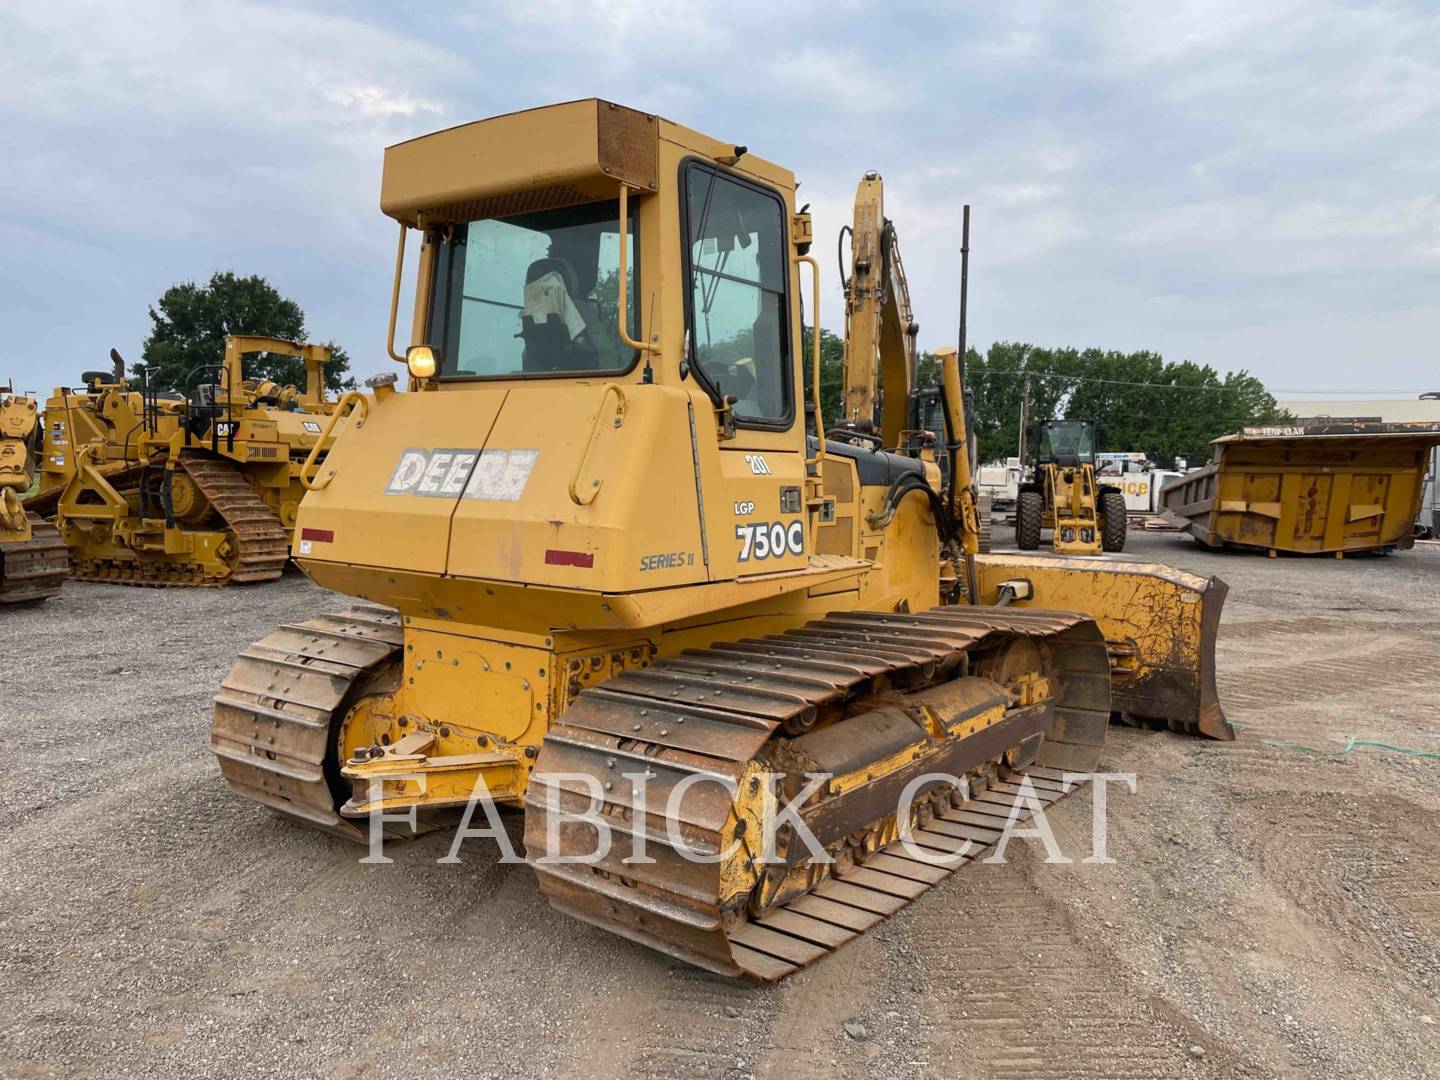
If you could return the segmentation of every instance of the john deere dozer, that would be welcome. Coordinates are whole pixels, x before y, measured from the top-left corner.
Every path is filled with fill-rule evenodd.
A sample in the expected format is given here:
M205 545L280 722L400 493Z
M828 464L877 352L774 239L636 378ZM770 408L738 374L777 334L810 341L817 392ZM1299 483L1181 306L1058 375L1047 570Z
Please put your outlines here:
M34 462L39 442L37 407L34 398L15 394L11 385L0 386L0 605L44 600L59 593L68 569L67 552L55 528L24 508L21 499L33 482Z
M913 334L873 334L862 348L853 328L895 319L896 288L869 290L851 313L846 386L886 381L876 439L827 439L817 403L801 400L805 364L819 387L819 349L802 356L801 287L818 324L819 269L810 257L811 217L795 207L794 175L737 147L641 112L590 99L463 125L388 148L380 205L401 227L391 334L407 229L423 234L411 344L408 393L377 377L373 399L346 397L336 415L354 415L299 508L296 557L315 582L371 603L279 629L240 655L215 697L211 744L234 790L291 818L360 840L372 810L422 817L464 805L474 794L525 811L525 851L550 902L571 915L714 971L771 981L819 958L926 891L951 871L928 860L996 839L1022 783L1048 802L1061 796L1063 771L1095 768L1111 715L1229 738L1213 685L1213 648L1223 584L1154 565L978 555L968 455L955 452L943 486L933 452L897 452L914 378ZM965 446L960 368L954 348L942 353L947 448ZM798 813L820 852L787 827L764 858L766 807L800 794L819 772ZM885 224L875 187L864 242L875 245ZM969 802L935 774L969 780ZM599 856L602 824L621 839ZM851 261L857 282L883 268ZM922 796L909 807L898 796L914 781Z
M274 579L282 573L303 488L303 463L317 444L336 402L325 395L323 372L330 355L327 347L258 336L228 336L222 364L196 372L186 393L162 393L128 383L120 357L112 351L114 373L86 372L84 391L58 388L46 405L42 486L26 505L52 517L71 553L73 577L124 584L217 586ZM261 351L304 359L308 383L304 390L243 377L243 356Z

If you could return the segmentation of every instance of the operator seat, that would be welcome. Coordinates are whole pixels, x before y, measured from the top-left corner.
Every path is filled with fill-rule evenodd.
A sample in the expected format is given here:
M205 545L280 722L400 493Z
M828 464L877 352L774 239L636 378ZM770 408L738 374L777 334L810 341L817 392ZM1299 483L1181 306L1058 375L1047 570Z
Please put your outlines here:
M593 369L596 365L596 352L587 339L586 330L600 318L594 304L580 293L577 272L570 260L560 257L549 256L533 261L526 274L520 336L524 341L523 370L527 372L550 372Z

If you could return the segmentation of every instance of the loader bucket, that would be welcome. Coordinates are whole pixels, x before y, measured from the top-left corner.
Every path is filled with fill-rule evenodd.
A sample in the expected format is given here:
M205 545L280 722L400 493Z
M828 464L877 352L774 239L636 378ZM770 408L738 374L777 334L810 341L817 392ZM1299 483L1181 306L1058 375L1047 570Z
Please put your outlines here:
M1027 582L1029 596L1015 605L1082 612L1095 618L1106 638L1111 660L1113 711L1122 721L1142 726L1162 724L1172 729L1229 741L1236 736L1220 705L1215 683L1215 647L1221 610L1228 588L1218 577L1204 577L1161 564L1015 555L982 555L975 558L979 602L984 606L1001 600L1003 582Z

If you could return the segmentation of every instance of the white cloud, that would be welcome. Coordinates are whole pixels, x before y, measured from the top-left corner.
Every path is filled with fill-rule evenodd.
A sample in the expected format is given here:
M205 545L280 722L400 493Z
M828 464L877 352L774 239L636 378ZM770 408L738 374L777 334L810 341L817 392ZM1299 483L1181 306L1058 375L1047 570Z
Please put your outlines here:
M358 147L375 148L409 130L396 122L444 112L438 98L415 87L458 72L461 66L446 52L343 17L250 4L184 3L166 0L144 4L5 4L1 17L10 47L0 51L0 80L7 88L0 115L32 145L7 178L11 212L68 217L151 236L241 217L262 230L279 224L274 213L263 213L232 180L253 161L272 165L262 186L265 203L298 206L339 183L354 192L376 186L373 174L360 179Z
M380 87L371 85L331 86L323 91L326 99L345 108L353 110L363 116L388 118L398 116L413 117L423 113L440 114L445 110L438 102L417 99L408 95L392 93Z
M1226 366L1299 373L1343 382L1359 342L1377 342L1368 379L1430 355L1440 256L1440 13L1419 0L1356 8L1333 0L1232 1L1077 5L1051 0L907 10L852 3L676 0L431 2L418 20L402 9L349 7L322 0L227 3L0 0L0 125L8 139L0 183L0 325L56 357L136 349L146 306L167 284L222 268L264 273L298 297L316 330L367 355L384 336L393 227L376 210L382 146L432 129L541 103L599 94L739 143L795 171L814 210L826 282L826 323L840 326L833 242L864 170L881 170L900 233L925 347L954 336L961 206L974 203L973 338L1157 348Z
M914 104L918 87L896 78L893 70L849 49L840 50L807 44L799 50L782 53L767 73L777 88L796 97L800 103L815 105L850 116L869 117L891 114Z

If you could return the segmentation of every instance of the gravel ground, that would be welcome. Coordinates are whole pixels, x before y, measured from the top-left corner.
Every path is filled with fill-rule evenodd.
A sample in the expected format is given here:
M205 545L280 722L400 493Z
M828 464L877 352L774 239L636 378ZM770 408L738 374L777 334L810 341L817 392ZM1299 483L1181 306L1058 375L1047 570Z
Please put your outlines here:
M1108 764L1139 775L1138 794L1111 794L1110 864L1047 865L1037 841L1014 841L1007 864L971 866L856 943L773 989L738 985L674 963L548 910L527 867L498 865L484 843L468 844L461 865L437 865L450 839L436 834L396 848L391 866L360 865L351 846L282 822L226 792L206 745L209 696L236 651L277 624L343 605L299 576L233 593L135 590L73 583L46 607L0 612L0 729L6 745L0 865L0 1077L376 1077L689 1076L777 1078L958 1075L993 1077L1435 1077L1440 1037L1440 762L1372 748L1328 756L1276 744L1338 749L1352 736L1408 748L1440 749L1440 548L1340 562L1209 554L1175 534L1134 534L1132 554L1222 576L1232 585L1218 648L1222 703L1245 728L1234 744L1115 729ZM1065 850L1088 853L1091 804L1084 794L1059 805L1049 817Z

